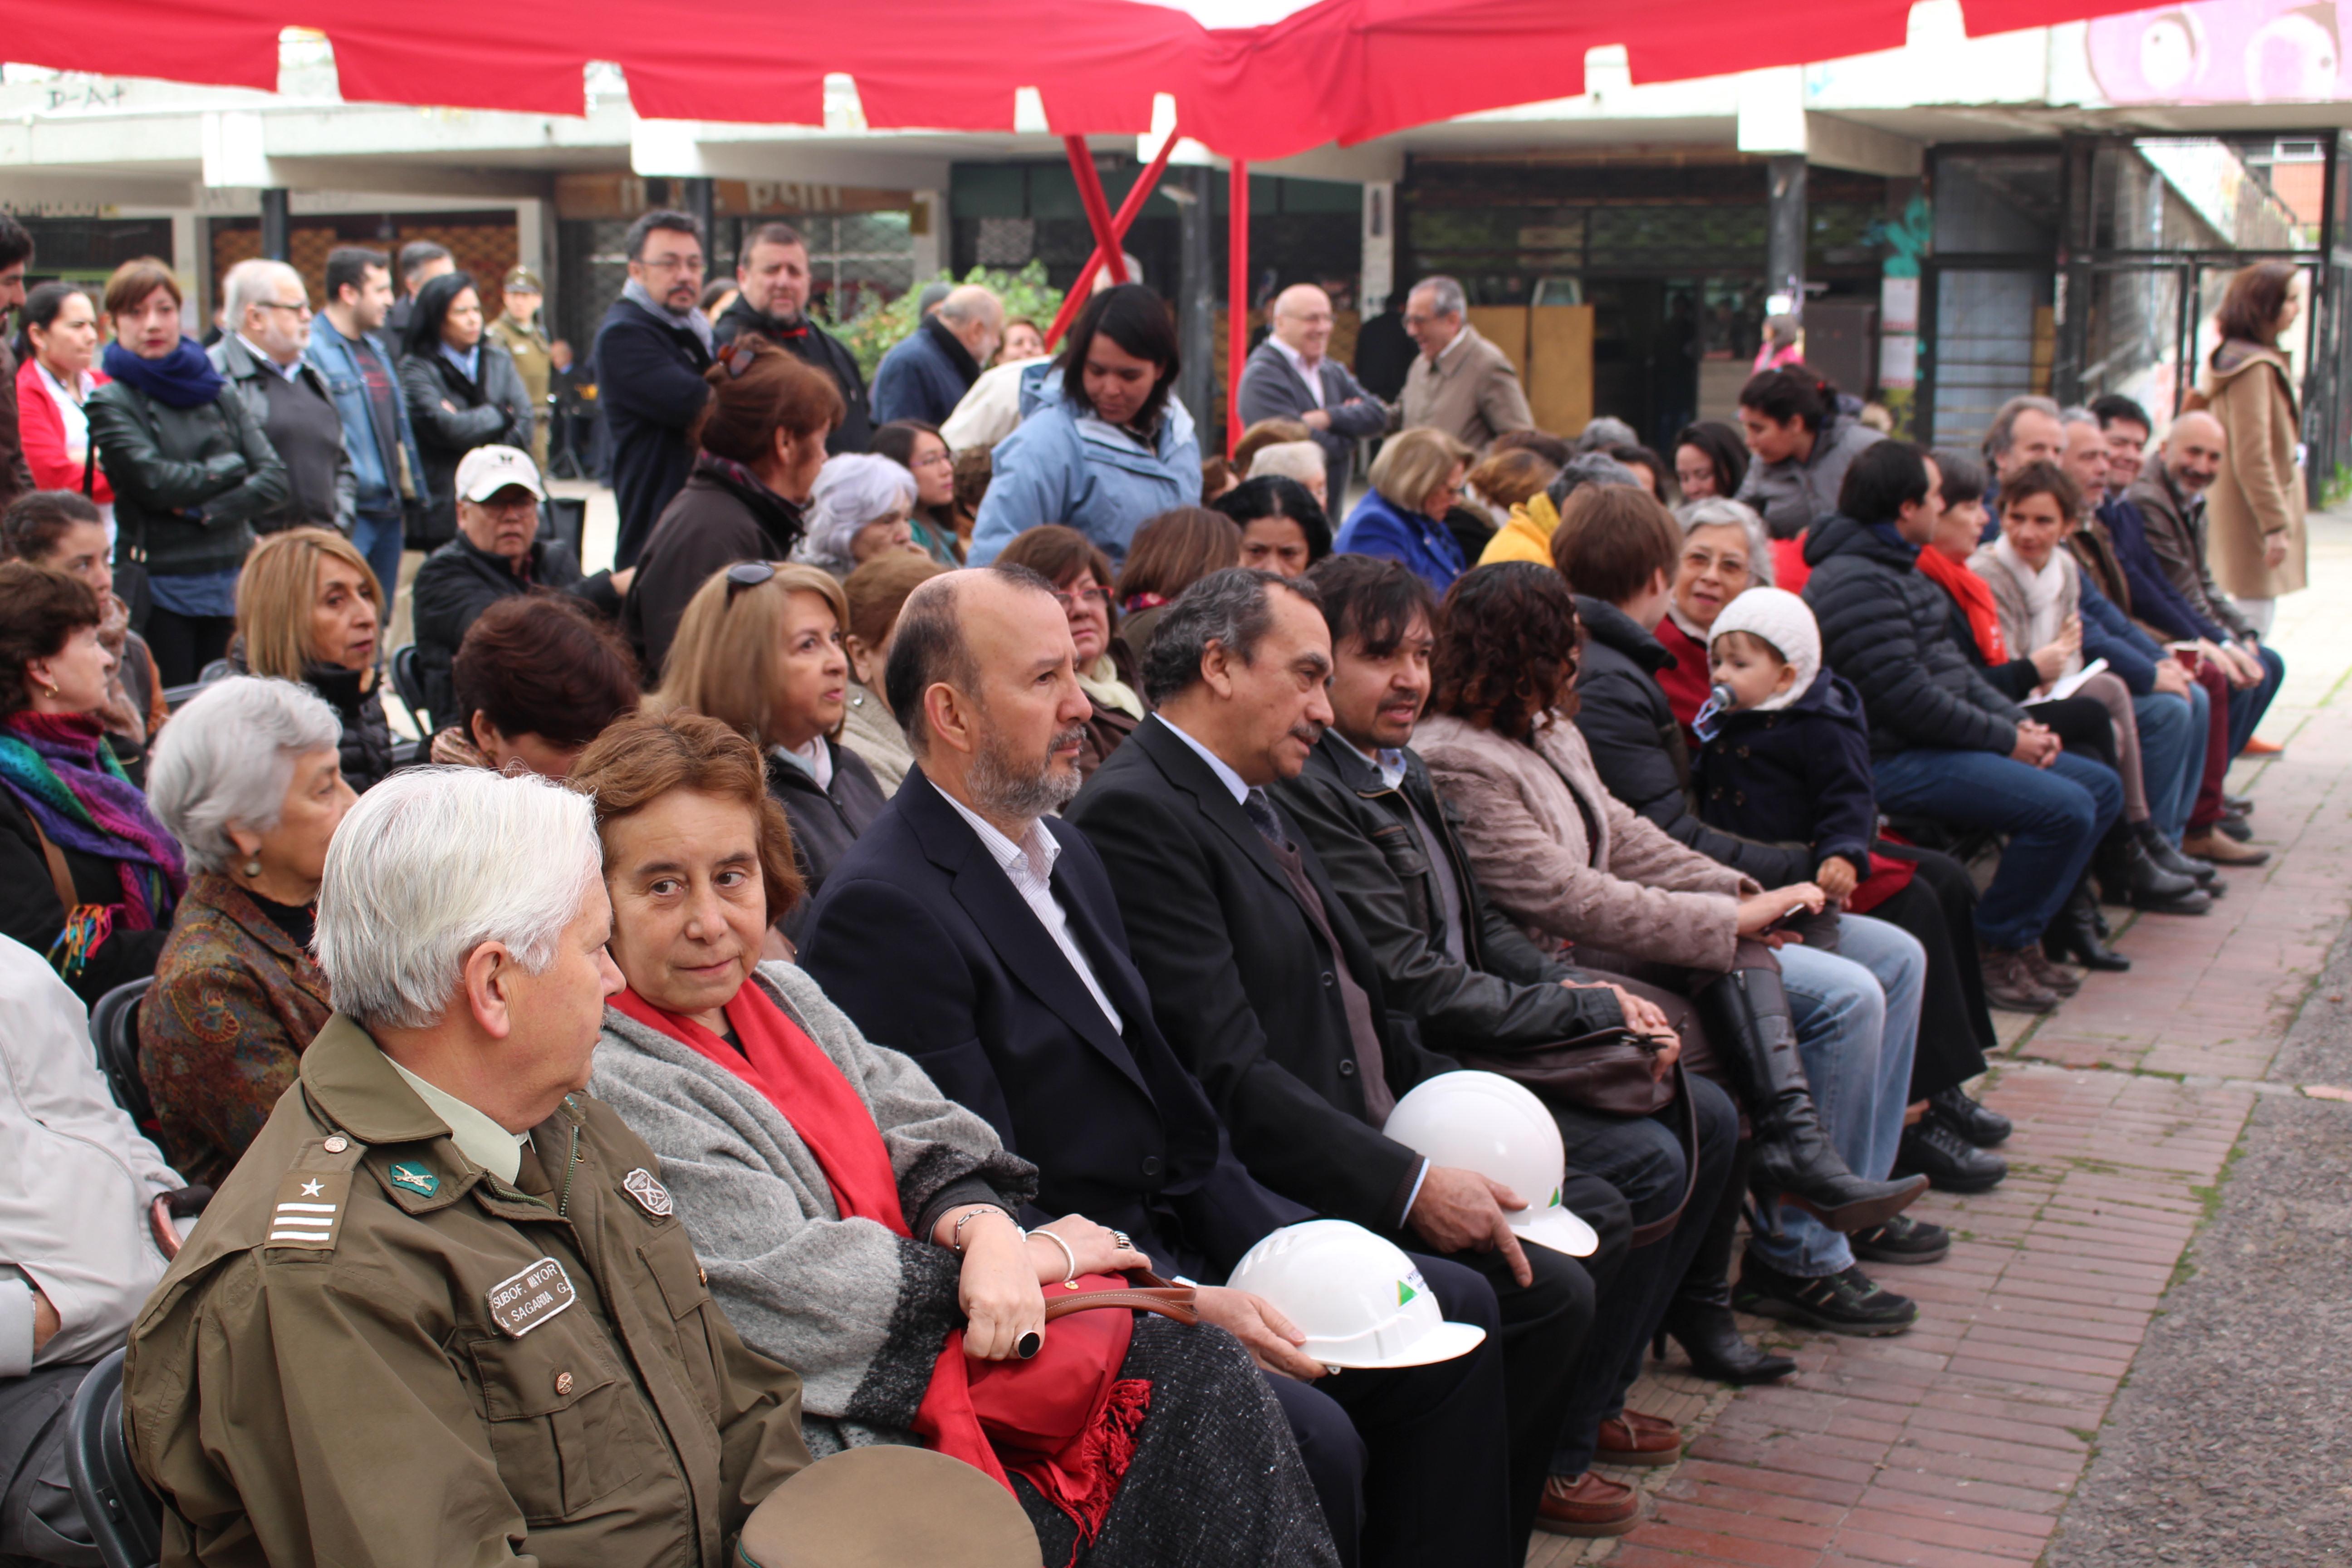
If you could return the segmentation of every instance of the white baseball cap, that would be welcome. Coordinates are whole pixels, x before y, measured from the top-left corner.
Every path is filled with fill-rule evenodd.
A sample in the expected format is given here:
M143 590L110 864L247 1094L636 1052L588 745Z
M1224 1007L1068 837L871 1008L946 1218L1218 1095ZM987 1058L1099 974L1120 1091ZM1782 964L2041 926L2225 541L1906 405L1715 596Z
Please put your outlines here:
M1429 1078L1400 1100L1381 1131L1440 1165L1467 1169L1508 1187L1528 1201L1528 1206L1504 1215L1518 1237L1572 1257L1588 1257L1598 1249L1598 1234L1561 1203L1565 1147L1555 1119L1536 1095L1517 1081L1488 1071L1461 1070Z
M1431 1289L1408 1255L1391 1242L1350 1222L1321 1218L1285 1227L1262 1238L1238 1263L1227 1279L1229 1288L1255 1293L1286 1315L1306 1335L1303 1353L1330 1367L1368 1369L1423 1365L1452 1359L1475 1349L1486 1338L1483 1327L1444 1321Z
M461 460L456 475L456 493L460 499L480 503L508 487L520 487L541 500L547 499L539 472L529 454L511 446L489 445L473 448Z

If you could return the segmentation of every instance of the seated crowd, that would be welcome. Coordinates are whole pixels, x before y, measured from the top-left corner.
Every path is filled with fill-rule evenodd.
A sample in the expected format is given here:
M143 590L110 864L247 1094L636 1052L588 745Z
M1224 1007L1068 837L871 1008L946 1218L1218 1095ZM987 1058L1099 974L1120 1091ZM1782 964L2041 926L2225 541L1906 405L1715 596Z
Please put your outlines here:
M781 224L757 231L713 342L692 218L656 213L630 231L631 288L607 323L646 367L625 403L623 565L593 575L547 530L529 422L467 273L424 283L400 371L425 484L404 739L386 716L393 591L345 517L293 511L267 419L178 335L178 287L159 263L127 266L106 291L115 337L87 422L111 484L26 494L0 520L0 1041L17 1090L5 1129L41 1190L13 1208L0 1298L0 1558L93 1561L61 1456L75 1387L125 1343L126 1439L162 1510L164 1563L750 1561L752 1514L836 1457L919 1447L986 1478L1029 1563L1517 1565L1533 1533L1623 1535L1644 1504L1610 1468L1675 1463L1683 1432L1627 1403L1648 1355L1745 1384L1798 1370L1741 1335L1735 1311L1843 1335L1899 1335L1931 1311L1872 1274L1944 1258L1951 1236L1905 1213L1924 1192L1996 1186L2009 1123L1973 1098L2000 1009L2046 1013L2097 970L2121 970L2100 906L2194 918L2263 858L2223 783L2284 669L2207 566L2204 498L2229 458L2221 420L2186 414L2164 436L2136 404L2012 401L1976 456L1886 438L1801 362L1757 374L1732 425L1694 424L1660 453L1610 419L1569 441L1531 429L1515 382L1467 392L1428 369L1467 328L1459 286L1424 279L1405 317L1424 353L1394 410L1328 359L1329 299L1286 289L1241 387L1251 432L1206 474L1165 305L1139 283L1100 289L1059 347L982 374L1011 330L986 289L956 289L867 389L805 317L805 247ZM91 1007L133 994L142 1122L113 1104L83 1042ZM971 396L1018 400L976 484L950 439ZM68 377L84 303L43 301L40 363ZM342 265L341 323L371 344L381 268ZM656 418L655 376L703 388L685 417ZM1386 435L1351 505L1359 441Z

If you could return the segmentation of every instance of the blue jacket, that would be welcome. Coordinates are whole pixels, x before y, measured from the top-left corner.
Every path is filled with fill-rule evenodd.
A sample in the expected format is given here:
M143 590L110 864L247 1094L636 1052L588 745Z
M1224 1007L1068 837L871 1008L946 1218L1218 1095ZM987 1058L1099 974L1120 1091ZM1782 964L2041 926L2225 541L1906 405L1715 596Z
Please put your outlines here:
M399 468L404 456L413 486L422 486L425 468L413 435L395 355L378 334L366 334L359 343L345 338L322 316L313 324L304 359L322 376L341 418L356 487L355 510L362 514L377 517L397 515L404 510ZM378 429L358 355L362 353L373 353L390 384L394 429Z
M1696 755L1694 782L1702 820L1713 826L1756 839L1807 844L1814 864L1831 856L1843 856L1866 879L1876 816L1871 745L1861 697L1847 680L1824 668L1803 695L1784 710L1725 714Z
M2205 617L2171 581L2147 542L2145 521L2134 501L2119 498L2103 504L2097 514L2106 528L2128 584L2135 616L2175 641L2204 637L2221 644L2232 640L2228 631Z
M1349 515L1332 545L1335 553L1358 553L1402 561L1428 584L1440 597L1467 567L1460 545L1444 522L1418 512L1406 512L1376 491L1368 493Z
M2086 662L2105 658L2110 671L2122 679L2134 696L2148 695L2154 689L2155 667L2168 656L2095 586L2087 572L2077 573L2080 590L2080 612L2083 633L2082 656Z
M877 367L872 384L874 417L877 424L902 419L918 420L936 426L944 423L981 373L980 367L966 348L934 315L924 319L914 332L889 350Z
M1075 409L1062 398L1058 376L1037 384L1038 406L992 453L993 477L978 512L968 565L986 565L1019 533L1043 523L1063 523L1088 536L1117 566L1123 564L1131 539L1146 521L1177 507L1200 504L1201 449L1192 417L1176 398L1168 400L1154 445L1148 448L1133 435Z

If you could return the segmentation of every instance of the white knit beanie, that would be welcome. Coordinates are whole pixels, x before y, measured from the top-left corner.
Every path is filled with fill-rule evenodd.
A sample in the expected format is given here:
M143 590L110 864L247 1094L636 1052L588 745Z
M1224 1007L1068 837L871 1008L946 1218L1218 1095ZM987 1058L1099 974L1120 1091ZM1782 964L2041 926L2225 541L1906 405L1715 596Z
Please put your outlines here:
M1755 711L1775 710L1791 705L1809 690L1822 669L1819 631L1808 606L1798 595L1777 588L1757 586L1741 593L1719 614L1709 632L1709 645L1731 632L1745 632L1772 646L1795 670L1797 677L1790 688L1757 704Z

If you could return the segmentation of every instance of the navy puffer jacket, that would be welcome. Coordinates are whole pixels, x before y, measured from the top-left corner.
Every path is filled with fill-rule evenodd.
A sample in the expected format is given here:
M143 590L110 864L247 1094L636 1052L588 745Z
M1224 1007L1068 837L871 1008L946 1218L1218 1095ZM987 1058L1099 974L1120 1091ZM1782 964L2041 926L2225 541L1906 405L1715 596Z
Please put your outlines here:
M1852 683L1865 703L1874 756L1921 748L2011 752L2024 712L1972 668L1948 631L1948 598L1937 584L1916 570L1917 546L1886 540L1875 530L1839 514L1811 529L1803 553L1813 572L1802 594L1820 626L1824 665Z

